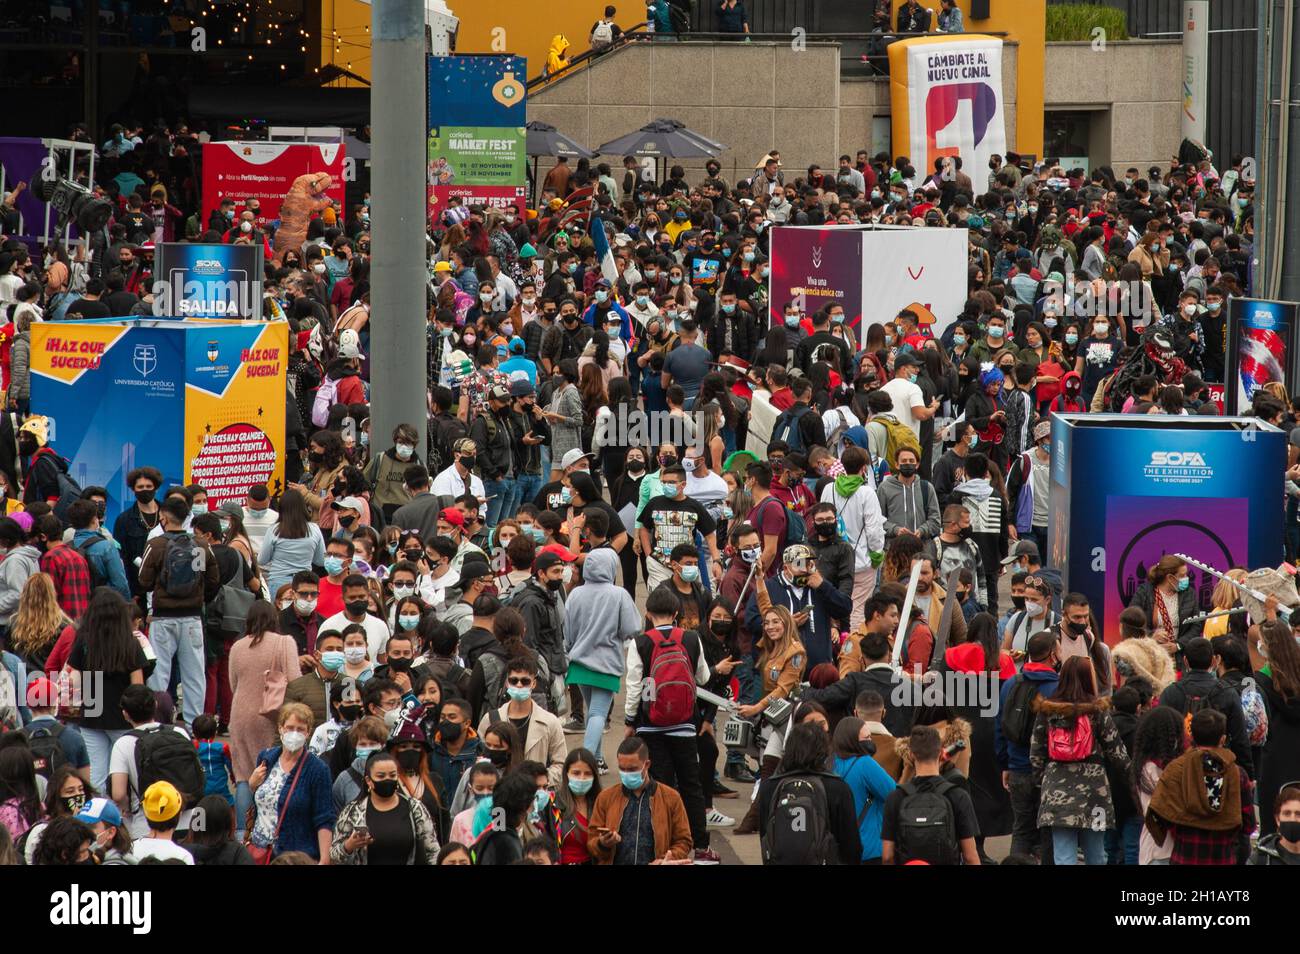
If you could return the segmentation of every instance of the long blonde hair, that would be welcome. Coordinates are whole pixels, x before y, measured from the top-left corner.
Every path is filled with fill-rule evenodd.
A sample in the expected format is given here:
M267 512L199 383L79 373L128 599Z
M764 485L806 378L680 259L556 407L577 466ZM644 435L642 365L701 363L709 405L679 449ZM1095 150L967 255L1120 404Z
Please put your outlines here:
M798 628L794 622L793 615L787 607L774 605L762 614L762 620L770 613L775 613L781 621L783 626L783 633L777 641L773 642L764 630L759 638L759 645L761 650L760 661L760 669L766 666L768 660L774 656L782 654L794 645L801 646L798 636Z
M18 605L10 630L9 640L12 647L21 655L29 655L42 649L55 641L62 630L73 623L58 604L52 577L45 572L38 572L30 577L22 588Z
M1220 580L1213 589L1211 599L1213 610L1224 610L1232 608L1236 605L1238 597L1238 589L1225 580ZM1245 579L1247 572L1241 568L1235 568L1228 571L1225 575L1229 578L1239 582Z

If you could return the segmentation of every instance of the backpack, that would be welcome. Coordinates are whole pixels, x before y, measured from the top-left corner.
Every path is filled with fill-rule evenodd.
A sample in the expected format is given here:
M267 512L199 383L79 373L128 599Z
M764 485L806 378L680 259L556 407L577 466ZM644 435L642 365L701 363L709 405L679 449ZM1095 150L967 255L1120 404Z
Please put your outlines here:
M1185 735L1190 737L1192 719L1195 714L1211 705L1208 694L1204 695L1193 695L1184 688L1183 692L1185 700L1184 709L1184 727Z
M897 469L898 452L902 449L912 449L916 454L919 461L921 457L921 448L919 440L911 428L903 424L890 414L880 414L872 418L873 421L878 421L884 426L886 433L886 449L885 458L892 471Z
M468 435L468 429L465 423L457 417L441 415L431 419L428 437L429 472L435 476L453 463L453 454L451 449L458 440Z
M675 626L666 637L657 630L647 630L646 635L653 644L643 691L643 700L648 701L647 718L651 725L664 727L690 723L694 719L696 696L696 684L693 665L683 641L684 630Z
M762 839L762 857L764 865L826 865L838 861L836 840L829 830L829 808L823 780L815 776L803 775L777 776L769 780L776 785L769 808L766 831Z
M1247 680L1242 684L1240 697L1248 740L1251 747L1263 745L1267 740L1269 729L1269 718L1262 694L1254 680Z
M67 762L66 754L60 738L66 727L60 723L56 723L52 726L27 727L20 730L20 734L27 740L32 756L36 773L49 780L56 769Z
M956 865L959 859L959 848L955 825L955 815L947 793L956 786L941 779L932 790L920 791L914 781L899 785L904 794L898 810L897 838L899 859L904 862L918 860L934 865Z
M328 423L330 410L336 402L338 387L338 381L326 375L317 389L314 396L311 413L311 419L313 424L318 427L325 427Z
M81 545L75 547L76 551L81 555L87 564L92 592L96 588L108 585L108 580L92 560L89 551L99 542L103 540L102 536L96 534Z
M241 557L234 575L230 580L224 582L209 605L207 611L207 622L213 630L224 633L241 633L245 630L248 613L259 597L243 585L243 561Z
M590 42L590 48L593 50L600 50L609 48L613 42L613 32L611 24L601 19L596 25L591 35Z
M494 712L509 701L506 689L506 660L492 652L483 652L479 657L483 670L485 692L484 700ZM551 680L549 668L541 654L536 654L535 660L539 669L532 695L533 702L548 712L553 709L548 693Z
M802 515L786 506L779 500L772 497L776 504L784 510L787 521L786 546L807 542L807 532L806 523Z
M827 438L826 447L836 456L842 455L844 449L843 442L843 435L852 426L846 418L845 414L853 415L851 409L844 407L834 408L836 415L837 423Z
M1071 724L1067 726L1058 723L1066 720L1054 719L1049 722L1047 734L1047 752L1050 760L1060 762L1080 762L1085 760L1093 753L1094 737L1091 718L1085 713L1076 716Z
M788 444L790 452L804 452L805 446L798 425L803 416L813 410L808 405L802 405L782 412L774 422L770 441L782 440Z
M1001 731L1006 741L1022 746L1029 746L1035 721L1035 715L1032 709L1033 700L1039 696L1038 687L1031 681L1020 676L1010 691L1001 718Z
M137 781L137 795L141 797L151 784L160 781L170 782L182 795L184 808L192 808L202 797L207 782L196 750L189 736L170 726L160 725L146 730L133 730L130 734L136 737L135 762Z
M181 532L174 534L168 534L157 584L167 596L177 599L189 599L202 592L202 580L198 567L202 565L203 554L189 533Z

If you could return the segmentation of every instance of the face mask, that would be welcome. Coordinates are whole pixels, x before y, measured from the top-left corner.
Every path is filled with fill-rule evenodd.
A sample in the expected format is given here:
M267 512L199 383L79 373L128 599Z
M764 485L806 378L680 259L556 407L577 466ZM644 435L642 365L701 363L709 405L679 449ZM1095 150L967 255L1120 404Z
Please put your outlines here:
M350 615L355 616L365 614L368 608L368 603L364 600L354 600L345 604L345 608Z
M314 273L318 274L322 274L326 271L326 267L324 263L315 263L312 267Z
M1023 604L1023 608L1031 618L1037 618L1043 614L1045 604L1033 601L1029 601L1024 598L1020 598Z
M784 319L785 326L792 329L800 326L800 317L797 315L786 315Z
M550 799L549 792L545 789L540 789L535 793L533 807L533 813L538 815L548 807Z
M1181 577L1177 583L1177 590L1180 592L1186 591L1190 586L1190 577Z
M536 526L530 527L530 534L535 543L540 543L544 541L546 537L546 533L544 529Z
M1300 841L1300 821L1283 821L1278 823L1278 832L1282 839L1292 843Z
M916 464L900 464L898 469L900 474L905 477L910 477L916 475L918 468Z
M387 728L391 731L400 721L403 713L399 707L394 709L383 712L383 719Z
M602 289L595 292L594 296L596 303L604 303L608 297L608 293Z
M338 522L343 528L347 529L355 523L358 518L354 515L350 515L348 516L342 516L338 518Z
M355 647L346 647L344 651L346 662L355 665L362 662L366 659L367 647Z
M375 794L380 797L385 799L393 797L397 792L398 779L386 779L378 781L372 781L372 787Z
M641 772L629 772L620 770L619 774L621 783L624 787L632 791L639 790L643 785L645 780Z
M322 652L321 659L321 664L324 669L331 672L336 672L341 670L345 663L346 657L343 651L332 650Z
M1078 341L1078 337L1077 333L1067 333L1065 336L1065 342L1070 345L1075 345Z
M999 338L1003 337L1005 333L1005 328L1000 326L990 326L988 329L988 334L990 337Z
M572 275L577 272L577 263L571 262L566 265L567 272Z
M532 691L530 687L509 686L507 689L507 695L512 701L519 702L527 701L531 696Z
M918 377L917 373L913 373L908 376L909 383L915 383Z
M681 275L670 275L670 283L674 285L679 285L683 280Z
M1067 627L1070 633L1077 636L1085 634L1088 628L1088 624L1086 622L1082 623L1068 622Z
M461 737L464 728L462 724L443 720L438 724L438 732L441 738L445 741L454 743Z
M658 270L656 269L647 268L645 271L645 277L649 280L655 280L658 274Z
M296 752L302 749L306 742L306 733L299 731L287 731L282 733L281 740L284 748L290 752Z
M955 347L961 347L965 345L967 340L964 335L954 335L953 342Z
M752 262L756 259L756 254L752 251L746 251L743 255L743 260L746 262Z
M685 566L681 568L681 576L684 582L693 583L699 580L700 573L698 566Z
M1189 318L1195 315L1197 309L1194 304L1190 304L1183 306L1182 313Z
M439 327L439 333L440 337L445 338L449 337L453 334L454 329L450 327Z
M567 783L569 788L572 793L580 796L588 794L593 786L594 779L588 778L581 778L567 777Z
M629 459L626 463L626 470L631 474L638 474L644 471L645 467L644 462L638 459Z
M1094 331L1103 335L1107 333L1109 327L1107 322L1094 322Z
M663 493L668 496L673 497L677 495L679 487L677 483L663 483L662 486Z
M84 794L69 797L64 800L67 808L70 814L75 815L81 811L86 802L86 796Z
M502 324L500 327L501 334L507 337L513 336L514 332L514 328L512 323L507 322Z
M572 499L572 492L570 488L564 486L560 493L560 497L561 503L566 504L570 503Z
M405 614L400 616L398 620L400 627L404 630L409 631L415 629L420 620L420 615L415 615Z
M473 334L465 334L462 339L464 344L467 346L472 346L476 341L476 336Z
M617 326L610 326L607 330L608 337L613 340L620 338L620 328Z
M958 533L959 537L963 540L970 540L973 534L973 529L968 526L960 529Z
M336 576L343 572L344 566L344 562L341 558L334 556L327 556L323 563L326 573L331 576Z
M156 492L152 490L140 490L133 493L137 501L142 504L147 504L153 501Z
M755 563L761 555L761 547L744 548L740 552L743 561L750 564Z
M1208 302L1206 306L1208 310L1212 313L1217 313L1220 311L1222 303L1220 302Z
M398 599L403 599L412 596L414 592L414 587L410 585L393 586L393 596Z

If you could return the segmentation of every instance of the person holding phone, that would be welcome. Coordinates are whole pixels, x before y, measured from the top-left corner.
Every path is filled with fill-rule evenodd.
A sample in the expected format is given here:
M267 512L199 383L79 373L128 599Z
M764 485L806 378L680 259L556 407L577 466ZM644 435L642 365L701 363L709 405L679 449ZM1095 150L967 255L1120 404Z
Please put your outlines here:
M433 820L422 802L410 796L400 783L400 772L397 756L387 750L371 754L365 765L365 790L341 811L334 828L329 854L332 863L343 865L434 865L438 856L439 844Z

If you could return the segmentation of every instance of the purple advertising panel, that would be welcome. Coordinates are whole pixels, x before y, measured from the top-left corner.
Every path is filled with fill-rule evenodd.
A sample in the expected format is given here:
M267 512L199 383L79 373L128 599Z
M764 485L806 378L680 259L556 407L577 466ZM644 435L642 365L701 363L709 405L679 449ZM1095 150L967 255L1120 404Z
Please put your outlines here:
M830 304L837 303L843 306L848 324L856 329L861 322L863 269L862 256L863 233L857 229L833 227L777 227L771 233L769 304L772 327L782 324L785 304L793 299L799 301L803 314L810 315Z
M1108 644L1119 640L1119 613L1132 602L1133 595L1159 560L1167 554L1182 553L1221 570L1248 565L1250 500L1244 497L1187 499L1174 497L1107 496L1105 514L1105 545L1107 558L1114 557L1114 571L1107 574L1103 611L1103 626ZM1203 612L1211 609L1211 595L1217 580L1209 574L1189 566L1192 589Z
M48 153L47 147L38 138L0 137L0 167L4 191L11 192L20 181L27 186L19 195L16 201L17 212L22 216L21 229L17 220L5 223L5 227L0 230L26 241L34 249L34 242L43 232L46 205L35 195L32 187L40 178L43 161ZM54 212L50 226L54 226Z

